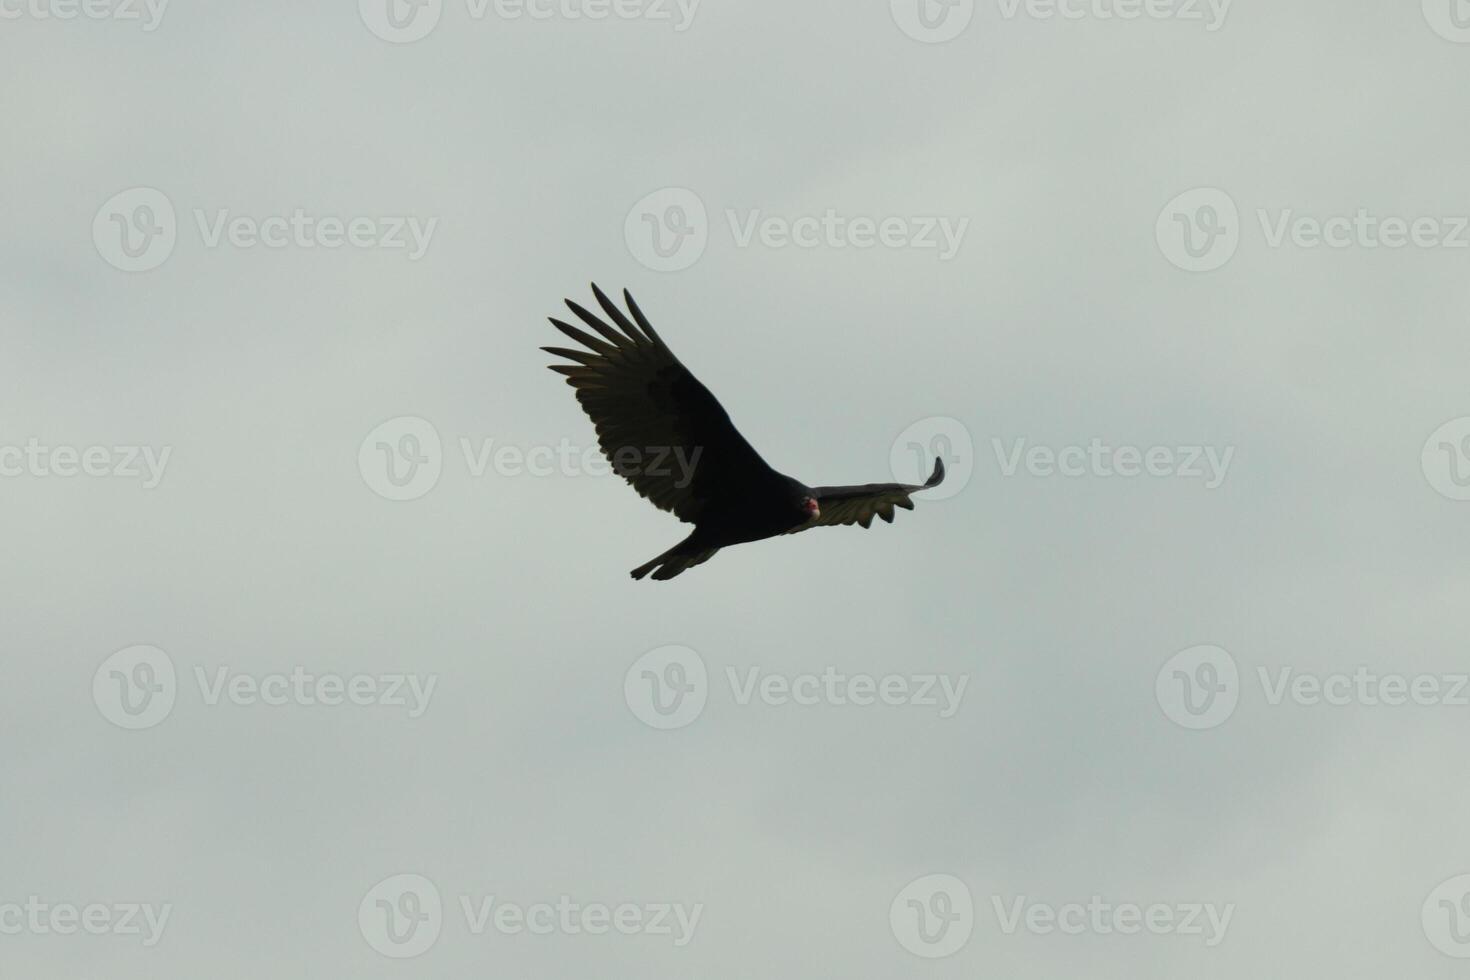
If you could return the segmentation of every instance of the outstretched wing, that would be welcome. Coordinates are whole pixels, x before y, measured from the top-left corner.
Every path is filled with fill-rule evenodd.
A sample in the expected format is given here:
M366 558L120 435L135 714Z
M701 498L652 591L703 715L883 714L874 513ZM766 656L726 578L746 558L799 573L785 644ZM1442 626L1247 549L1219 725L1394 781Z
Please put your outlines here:
M775 474L735 428L728 415L708 389L679 362L652 327L627 290L623 294L632 321L593 283L593 293L611 325L569 299L566 306L593 334L552 317L551 324L586 350L548 347L542 349L574 363L550 365L550 369L564 375L596 429L600 448L612 466L642 496L686 522L695 523L711 500Z
M942 459L936 458L935 467L928 481L922 485L888 484L874 484L858 486L814 488L812 492L819 505L820 517L792 529L789 533L796 533L814 527L858 524L867 529L876 515L889 524L894 520L895 508L914 509L910 494L937 486L943 481L945 474Z

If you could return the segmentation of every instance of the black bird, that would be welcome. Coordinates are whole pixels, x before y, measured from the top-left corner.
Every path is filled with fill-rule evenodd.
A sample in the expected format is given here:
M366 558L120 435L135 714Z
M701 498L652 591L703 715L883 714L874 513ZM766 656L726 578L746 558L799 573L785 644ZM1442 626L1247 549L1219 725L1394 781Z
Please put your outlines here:
M623 291L630 319L593 283L593 293L612 326L570 299L567 307L594 335L553 317L551 324L587 349L541 348L574 363L550 365L575 389L578 400L595 425L601 450L616 471L641 495L695 529L677 545L631 572L633 579L667 580L709 559L724 547L815 527L856 524L869 528L875 515L891 524L895 507L913 510L910 494L939 485L945 476L942 460L937 458L932 475L923 486L888 483L840 487L809 487L772 469L738 432L717 399L670 351L627 291Z

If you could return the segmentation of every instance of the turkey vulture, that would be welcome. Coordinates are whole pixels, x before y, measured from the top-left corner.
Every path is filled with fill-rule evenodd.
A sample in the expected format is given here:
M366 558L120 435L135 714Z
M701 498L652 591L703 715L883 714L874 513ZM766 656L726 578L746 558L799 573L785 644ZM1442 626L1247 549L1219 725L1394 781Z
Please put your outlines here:
M945 474L939 458L925 485L883 484L813 488L773 470L738 432L717 399L669 350L626 289L626 315L593 283L592 291L611 325L570 299L565 303L592 334L553 317L550 323L585 349L541 348L572 363L551 365L549 369L564 375L596 428L600 448L614 468L642 496L695 528L685 540L630 572L634 579L668 580L710 559L723 547L817 527L858 524L867 529L876 515L891 524L895 507L913 510L910 494L940 485Z

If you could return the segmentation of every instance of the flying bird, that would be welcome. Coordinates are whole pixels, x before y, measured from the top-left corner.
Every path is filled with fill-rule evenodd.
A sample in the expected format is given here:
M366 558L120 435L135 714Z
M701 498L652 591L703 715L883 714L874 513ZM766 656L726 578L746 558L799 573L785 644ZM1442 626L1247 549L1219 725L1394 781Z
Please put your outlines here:
M695 528L686 539L629 573L635 579L668 580L710 559L722 548L817 527L857 524L868 529L875 516L891 524L895 508L914 509L910 494L940 485L945 475L942 459L937 458L931 477L921 486L894 483L812 488L771 468L740 434L717 399L672 353L625 289L626 314L593 283L593 294L610 324L570 299L566 306L591 333L553 317L549 322L584 349L544 347L544 351L572 362L549 365L565 378L595 426L600 447L612 467L642 496Z

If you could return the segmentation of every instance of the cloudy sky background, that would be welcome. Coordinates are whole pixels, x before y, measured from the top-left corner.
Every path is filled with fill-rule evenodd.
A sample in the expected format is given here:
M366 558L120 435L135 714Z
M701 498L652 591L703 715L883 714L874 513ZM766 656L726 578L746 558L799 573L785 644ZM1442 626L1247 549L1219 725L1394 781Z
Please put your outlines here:
M1470 56L1414 4L1234 3L1217 31L1187 19L1045 19L981 1L965 31L942 45L908 37L886 3L704 0L683 32L665 19L474 18L459 0L414 44L378 38L352 3L177 3L157 24L20 17L0 21L6 235L0 237L0 445L173 447L164 480L17 475L1 479L8 683L0 686L0 902L171 904L164 937L0 934L4 973L25 977L757 976L1450 977L1462 970L1420 923L1430 892L1469 869L1466 706L1270 705L1256 672L1463 675L1468 505L1437 493L1420 451L1437 428L1469 415L1466 249L1271 246L1256 215L1470 215L1462 97ZM660 331L774 466L814 484L887 480L897 437L923 419L953 419L972 439L963 490L870 530L830 530L736 549L671 583L631 583L626 573L686 533L611 477L470 474L458 443L588 447L592 429L536 347L557 340L543 319L593 281L632 289ZM668 936L471 935L459 896L704 906L693 941L678 949ZM428 250L207 247L194 211L439 219ZM795 675L831 667L847 674L968 677L953 718L928 707L737 704L725 668ZM739 247L724 213L969 219L961 250ZM393 706L208 705L193 677L232 672L438 676L421 718ZM1234 904L1226 937L1004 933L991 900L1062 903ZM1189 478L1004 475L993 441L1057 447L1108 445L1234 448L1223 486ZM382 956L359 928L358 905L380 881L403 872L428 877L447 907L438 942L412 962ZM93 675L113 652L142 643L166 651L180 678L172 713L143 731L119 729L93 699ZM359 444L381 423L405 415L429 420L444 442L440 482L419 500L386 501L358 467ZM119 272L93 240L93 219L114 194L137 186L160 190L178 212L178 244L157 269ZM675 643L709 667L708 707L685 729L654 731L626 703L623 675L646 652ZM931 873L964 881L977 909L970 941L945 959L917 959L889 924L894 896ZM693 190L708 208L708 248L688 269L655 273L624 240L630 208L667 186ZM1169 719L1154 684L1171 656L1207 643L1239 664L1238 708L1217 727L1192 732ZM1208 274L1180 270L1154 233L1167 203L1195 187L1222 190L1239 208L1234 258Z

